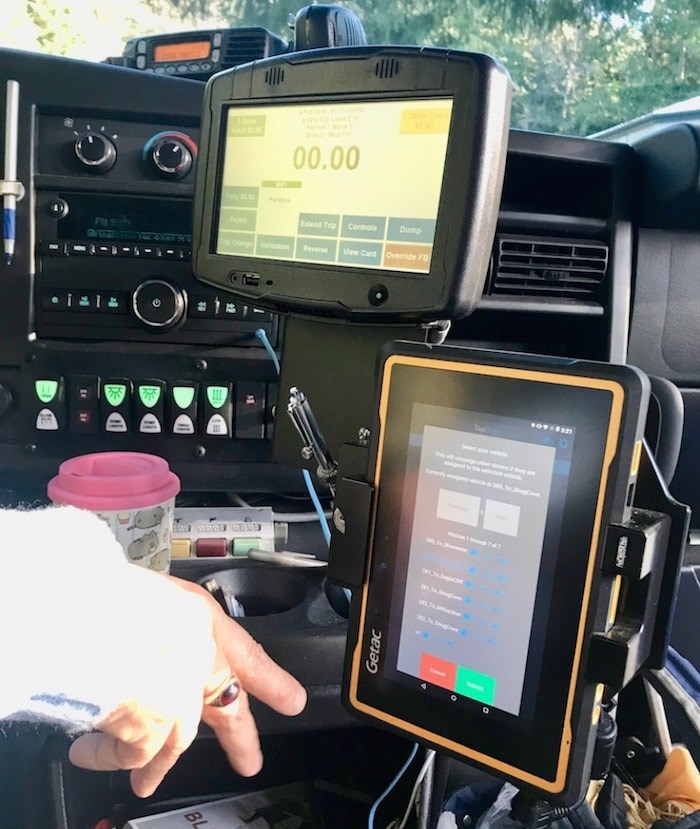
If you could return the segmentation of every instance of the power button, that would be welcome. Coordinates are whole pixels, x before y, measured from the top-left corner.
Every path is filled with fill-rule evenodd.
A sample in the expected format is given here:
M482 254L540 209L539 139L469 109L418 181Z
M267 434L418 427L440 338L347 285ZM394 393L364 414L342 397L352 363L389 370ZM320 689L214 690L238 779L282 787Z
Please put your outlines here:
M134 292L132 299L132 308L139 321L152 328L166 329L171 327L181 320L185 311L185 299L182 291L167 281L159 279L150 279L140 284Z

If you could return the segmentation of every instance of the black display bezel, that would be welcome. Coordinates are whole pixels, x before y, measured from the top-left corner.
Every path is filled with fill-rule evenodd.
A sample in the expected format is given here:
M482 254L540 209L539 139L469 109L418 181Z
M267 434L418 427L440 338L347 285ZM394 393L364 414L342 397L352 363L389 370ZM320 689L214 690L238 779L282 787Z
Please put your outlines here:
M361 320L433 320L441 314L463 315L473 308L482 290L496 220L506 154L510 85L503 67L484 55L408 47L356 47L339 50L314 50L266 59L217 75L207 84L195 199L194 273L200 280L231 291L263 308ZM453 110L434 237L430 272L426 273L273 259L216 253L226 117L233 106L312 105L451 97ZM338 212L342 214L342 193L338 193Z
M631 369L610 369L611 378L578 376L574 379L560 368L550 371L471 365L440 361L436 359L390 358L384 375L370 550L346 697L351 707L460 757L468 759L539 790L558 795L569 788L569 764L581 762L581 741L590 730L595 701L595 684L583 676L587 638L594 620L607 615L612 585L601 578L597 568L603 515L623 515L631 466L620 465L620 443L632 455L629 421L634 435L638 430L638 413L628 409L628 395L643 400L639 375ZM545 631L539 678L531 676L529 653L526 685L537 681L533 715L517 717L480 704L440 688L421 689L421 680L397 676L389 666L373 674L363 668L373 630L382 632L382 659L395 655L402 606L396 607L406 577L410 521L416 485L407 486L406 453L413 404L417 402L532 420L570 424L576 431L563 515L561 543L554 550L555 539L545 537L542 568L553 565L552 606L546 609L536 604L536 624Z

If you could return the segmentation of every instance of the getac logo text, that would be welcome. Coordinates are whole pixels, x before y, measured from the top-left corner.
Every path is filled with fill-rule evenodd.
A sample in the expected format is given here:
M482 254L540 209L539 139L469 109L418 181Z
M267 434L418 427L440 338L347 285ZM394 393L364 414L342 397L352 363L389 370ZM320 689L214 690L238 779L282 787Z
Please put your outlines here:
M369 656L365 663L367 670L372 674L376 674L378 671L378 667L380 658L381 642L382 632L372 628L370 642Z

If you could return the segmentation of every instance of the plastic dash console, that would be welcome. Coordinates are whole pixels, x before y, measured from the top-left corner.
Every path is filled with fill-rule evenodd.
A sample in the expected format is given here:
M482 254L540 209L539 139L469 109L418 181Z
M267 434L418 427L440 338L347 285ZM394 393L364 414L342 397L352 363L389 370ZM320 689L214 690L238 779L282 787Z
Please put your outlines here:
M615 648L653 623L627 621L609 637L621 604L621 577L634 558L637 580L664 569L633 553L634 534L646 525L632 507L648 399L648 378L631 367L405 343L388 346L381 358L378 412L366 475L340 472L329 578L353 589L344 689L345 702L354 713L516 782L520 788L553 802L572 803L586 785L605 674L614 661ZM651 602L658 614L658 586L646 579L632 605ZM590 655L597 634L600 673L590 676ZM655 511L650 519L665 528L669 519ZM679 550L687 509L680 506Z
M425 321L467 315L481 297L499 207L506 153L510 104L510 81L502 66L486 55L415 47L356 47L340 49L315 49L253 62L216 75L208 84L205 99L194 209L194 271L200 280L234 292L257 307L358 320Z

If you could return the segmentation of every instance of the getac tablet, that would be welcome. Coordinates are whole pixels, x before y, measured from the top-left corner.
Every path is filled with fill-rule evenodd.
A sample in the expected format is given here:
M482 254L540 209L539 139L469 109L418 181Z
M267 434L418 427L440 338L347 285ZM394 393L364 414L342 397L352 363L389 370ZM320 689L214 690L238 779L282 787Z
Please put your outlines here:
M619 578L602 575L600 566L605 530L610 521L624 521L632 501L648 395L646 377L630 367L396 343L382 355L377 424L372 451L374 490L365 576L352 607L344 699L351 710L461 759L480 766L552 800L567 802L579 795L589 756L602 690L585 672L591 633L610 627L618 600Z

